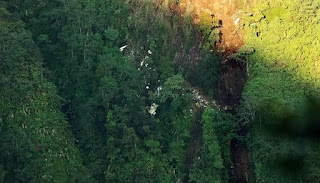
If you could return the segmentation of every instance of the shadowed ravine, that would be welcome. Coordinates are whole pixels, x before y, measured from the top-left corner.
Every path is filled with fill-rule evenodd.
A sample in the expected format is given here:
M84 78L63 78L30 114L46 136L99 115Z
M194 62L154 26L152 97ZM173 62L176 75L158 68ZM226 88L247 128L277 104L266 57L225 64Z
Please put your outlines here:
M225 62L223 68L219 83L219 93L217 97L216 101L209 101L198 88L191 88L194 98L198 105L194 105L195 119L194 117L193 128L191 131L191 135L189 143L187 147L186 158L186 176L183 182L188 182L188 175L189 175L191 166L193 163L194 158L196 158L199 151L202 146L202 141L203 125L201 122L201 117L204 107L217 108L231 114L235 114L235 108L238 106L244 86L246 82L246 70L245 66L237 63L233 60ZM235 138L229 142L230 155L232 162L233 166L228 168L230 179L230 183L242 183L253 182L254 178L253 169L250 159L250 155L249 150L245 142ZM239 137L245 138L247 133L247 128L248 127L244 126L236 132Z
M244 87L246 83L247 77L246 63L240 63L228 57L224 60L223 65L222 72L219 83L218 102L219 106L223 106L223 110L231 114L236 114L235 110L239 104ZM230 154L233 165L234 166L229 168L230 179L230 183L242 183L253 182L254 175L253 170L250 159L249 150L245 142L235 138L230 141ZM236 130L236 134L241 138L246 138L247 132L247 126L241 126L241 129Z
M219 28L222 34L218 45L216 45L216 49L218 50L222 48L223 52L220 53L222 60L221 59L222 67L218 89L218 94L216 97L216 101L213 102L216 107L220 108L220 110L229 113L234 114L241 98L242 92L247 80L247 63L242 62L238 62L232 59L232 54L237 53L238 49L243 45L243 39L240 30L234 35L235 29L239 29L238 28L230 17L235 14L237 10L233 3L220 3L219 7L224 6L223 10L213 5L211 13L217 17L222 23L221 27ZM253 168L250 159L249 151L245 142L237 140L236 138L231 140L229 150L230 148L230 154L233 166L228 168L231 183L244 183L253 181ZM194 129L192 130L190 142L187 148L187 156L186 160L187 164L186 171L187 175L184 182L188 182L188 174L194 158L196 157L198 150L201 146L201 136L203 131L202 124L199 119L195 119L194 124ZM199 90L195 95L201 96L204 101L202 107L209 107L205 103L210 103L204 99L206 98ZM245 137L248 132L244 129L240 129L236 133L241 137ZM193 2L199 5L197 10L198 15L201 11L201 1ZM184 13L184 0L181 4L182 9L179 13ZM197 115L198 117L201 113L199 109ZM219 3L217 0L215 4ZM199 19L194 21L200 21Z
M189 174L194 160L197 156L200 151L202 144L203 125L201 122L201 118L203 111L203 109L204 108L195 106L194 108L195 112L194 110L195 115L193 123L193 129L191 132L191 137L188 144L186 151L186 175L184 179L184 181L185 183L189 182Z
M222 56L221 65L222 63L221 73L218 86L218 93L215 97L215 101L211 102L206 101L206 97L202 94L201 90L193 89L198 92L193 92L195 96L200 96L203 100L201 108L210 107L211 103L212 103L221 110L231 114L235 114L235 110L239 104L243 90L247 80L247 62L238 62L232 59L232 55L238 51L244 43L243 38L244 33L240 26L234 23L238 16L241 16L241 11L235 4L230 1L227 2L218 0L212 0L208 2L204 2L199 0L187 1L181 0L179 7L175 7L174 10L183 17L186 10L186 6L192 2L194 9L194 13L199 16L202 12L206 12L208 11L222 23L218 30L221 32L220 40L213 50L221 50L219 51L214 51ZM253 168L251 164L249 150L245 142L235 138L229 142L230 155L233 165L232 167L227 167L230 178L230 183L242 183L253 182L254 178ZM196 117L194 121L194 128L191 132L191 137L187 147L186 170L187 175L184 182L188 182L187 178L194 158L195 159L201 145L201 136L203 131L202 124L198 118ZM247 133L246 126L242 129L238 129L237 136L245 138ZM194 24L201 22L201 19L194 18ZM196 115L201 117L201 110L199 109ZM197 58L190 58L196 62L197 62Z

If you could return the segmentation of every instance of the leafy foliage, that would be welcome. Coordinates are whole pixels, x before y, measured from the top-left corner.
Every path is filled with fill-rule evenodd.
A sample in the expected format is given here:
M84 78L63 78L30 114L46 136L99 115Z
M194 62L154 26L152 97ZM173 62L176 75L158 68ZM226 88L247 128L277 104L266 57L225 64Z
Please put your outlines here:
M0 110L1 120L1 138L0 147L1 157L0 161L1 167L1 179L5 182L63 182L90 181L90 175L82 164L79 153L74 144L74 138L68 129L68 125L63 114L59 111L61 103L61 98L57 95L55 86L44 78L44 70L42 66L42 58L32 40L30 33L25 30L23 23L19 20L15 20L14 17L3 8L1 8L0 21L1 27L0 31L1 47L1 96Z
M201 21L198 27L198 28L203 35L202 47L205 51L209 51L211 47L214 47L215 45L219 40L219 31L217 28L219 27L219 23L217 19L211 14L206 12L202 12L199 18Z
M319 53L318 48L319 43L315 33L319 30L318 16L315 12L319 7L318 1L305 1L301 5L300 1L285 1L259 2L251 9L252 13L245 17L247 34L246 39L246 46L242 51L252 50L248 56L249 81L243 94L243 103L239 110L244 119L255 119L256 125L252 131L251 142L255 164L256 182L299 182L303 181L312 182L317 180L311 180L308 173L285 176L274 169L275 164L271 164L273 157L295 156L296 149L295 148L299 143L295 138L283 139L274 136L272 137L266 136L263 132L265 129L264 123L270 120L267 115L259 113L260 110L264 111L268 111L273 115L285 115L287 111L300 111L304 103L306 96L317 96L319 93L319 69L317 69L318 61L316 58ZM308 157L308 167L312 164L310 160L314 158ZM305 14L306 10L312 14ZM291 120L292 127L295 123Z
M204 91L210 95L208 96L213 96L215 91L213 91L217 88L219 80L221 68L221 59L219 56L210 54L207 57L203 56L196 68L197 77L197 82L200 87L203 88Z

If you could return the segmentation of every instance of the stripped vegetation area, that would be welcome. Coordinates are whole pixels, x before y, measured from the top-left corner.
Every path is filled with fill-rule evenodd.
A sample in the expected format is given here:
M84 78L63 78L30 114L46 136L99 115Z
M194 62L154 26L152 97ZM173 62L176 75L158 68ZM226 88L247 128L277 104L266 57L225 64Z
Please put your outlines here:
M280 0L93 0L10 1L1 0L0 5L0 157L0 182L193 182L233 183L264 182L292 183L299 182L319 182L320 176L319 166L320 149L317 141L320 131L317 124L319 104L315 101L320 93L320 70L319 66L320 40L318 33L320 29L320 0L292 0L284 2Z

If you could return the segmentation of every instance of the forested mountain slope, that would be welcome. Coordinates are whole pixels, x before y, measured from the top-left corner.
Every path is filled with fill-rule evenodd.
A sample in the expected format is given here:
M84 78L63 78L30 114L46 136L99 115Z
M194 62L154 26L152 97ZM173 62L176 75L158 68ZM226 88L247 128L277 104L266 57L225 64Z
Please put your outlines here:
M0 65L1 69L0 92L0 182L180 182L208 182L219 183L266 182L271 183L320 182L319 160L320 150L318 142L319 122L317 99L320 91L319 44L320 1L302 0L292 0L284 2L279 0L228 0L58 0L2 0L0 4Z
M90 180L87 170L83 165L79 152L74 143L74 138L71 132L68 128L69 126L60 109L62 99L57 95L56 87L45 79L44 74L45 71L42 66L42 58L37 48L32 40L30 33L25 30L24 25L18 18L13 16L2 7L0 10L0 19L1 28L0 32L1 40L1 119L1 128L0 153L1 151L0 181L5 182L65 182L85 180Z

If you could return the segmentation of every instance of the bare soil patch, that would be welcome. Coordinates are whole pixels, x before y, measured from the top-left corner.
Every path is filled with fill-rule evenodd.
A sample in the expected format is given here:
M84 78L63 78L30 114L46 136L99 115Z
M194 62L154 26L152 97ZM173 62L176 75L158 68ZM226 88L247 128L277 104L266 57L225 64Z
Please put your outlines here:
M204 13L215 16L221 23L219 30L221 31L221 38L220 42L215 46L221 50L223 55L228 56L238 51L244 43L243 37L245 33L241 26L242 21L241 18L241 10L235 0L180 0L178 4L172 4L171 6L173 10L177 12L183 17L188 10L192 9L192 13L195 15L193 21L196 25L202 21L198 18Z

